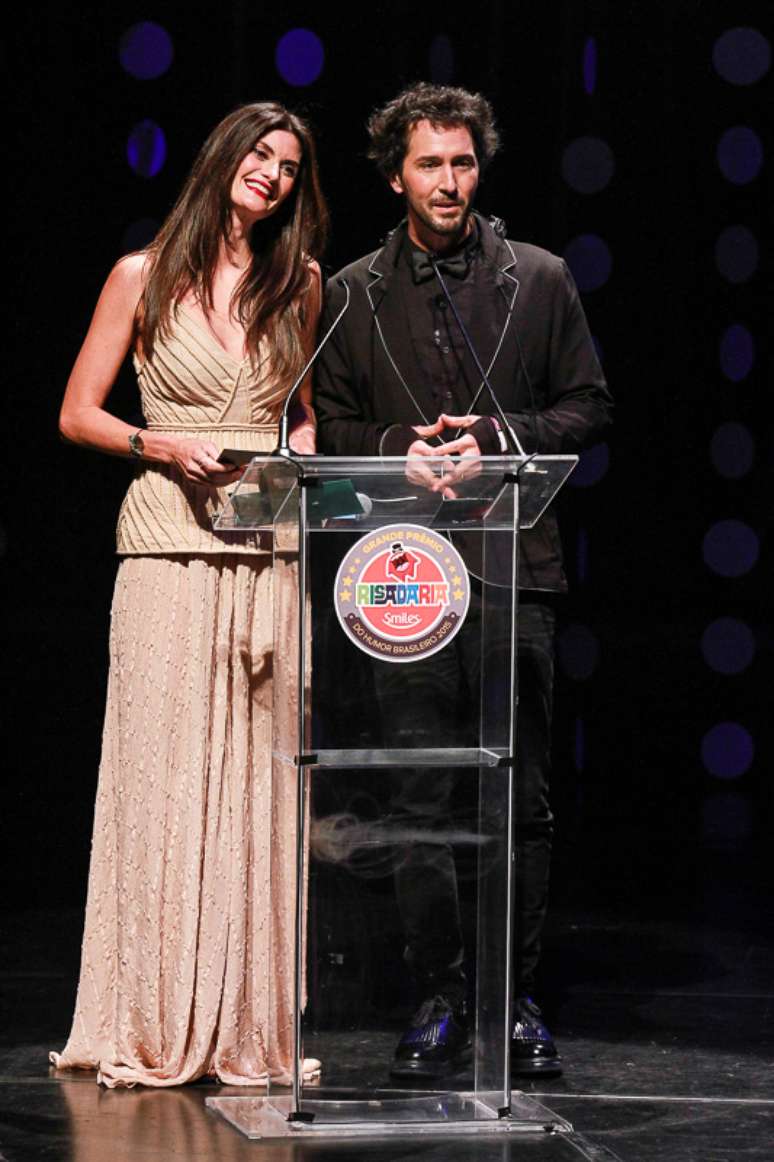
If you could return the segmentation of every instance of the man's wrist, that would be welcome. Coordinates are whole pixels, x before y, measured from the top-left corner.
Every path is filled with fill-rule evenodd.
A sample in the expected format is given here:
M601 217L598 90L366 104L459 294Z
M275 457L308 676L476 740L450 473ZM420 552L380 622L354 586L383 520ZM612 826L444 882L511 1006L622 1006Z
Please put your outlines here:
M466 431L475 438L482 455L497 455L508 448L498 422L493 417L482 416L471 425Z

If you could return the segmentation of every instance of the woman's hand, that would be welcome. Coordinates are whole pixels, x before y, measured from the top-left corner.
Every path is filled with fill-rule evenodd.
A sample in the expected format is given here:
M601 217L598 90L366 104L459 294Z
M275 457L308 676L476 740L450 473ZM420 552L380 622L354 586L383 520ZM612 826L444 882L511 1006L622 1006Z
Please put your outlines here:
M290 446L294 452L303 455L313 455L316 451L316 426L314 413L310 403L302 399L299 409L300 421L295 425L290 434L289 439Z
M188 481L195 484L213 487L219 487L229 484L241 476L244 468L237 466L228 466L218 460L218 448L210 441L181 438L176 440L170 451L170 462L176 466Z
M302 455L313 455L316 451L316 429L313 423L305 422L293 430L289 438L290 447L295 452Z

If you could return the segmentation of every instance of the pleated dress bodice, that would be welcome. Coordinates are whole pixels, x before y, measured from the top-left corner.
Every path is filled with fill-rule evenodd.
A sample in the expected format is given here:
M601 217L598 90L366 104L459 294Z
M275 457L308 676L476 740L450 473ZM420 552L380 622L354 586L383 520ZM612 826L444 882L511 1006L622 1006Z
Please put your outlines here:
M289 385L274 375L268 353L263 351L256 366L247 358L239 360L227 352L216 339L184 306L177 307L166 330L156 338L152 355L147 359L134 358L147 429L200 440L211 440L220 450L230 447L259 453L271 451L275 446L278 420ZM142 462L129 488L118 518L117 551L123 555L242 552L262 552L260 538L254 534L213 532L212 519L224 504L226 489L191 484L174 465Z

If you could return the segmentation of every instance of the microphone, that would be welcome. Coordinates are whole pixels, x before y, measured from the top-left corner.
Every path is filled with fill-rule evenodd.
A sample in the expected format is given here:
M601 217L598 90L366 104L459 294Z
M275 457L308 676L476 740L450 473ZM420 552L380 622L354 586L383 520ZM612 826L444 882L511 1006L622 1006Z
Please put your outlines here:
M526 454L515 433L510 427L504 412L490 383L488 377L450 295L447 286L438 266L436 258L433 254L429 252L428 259L445 298L453 314L464 341L472 357L483 382L487 389L501 425L502 431L511 452L520 457L526 458ZM471 407L476 403L477 395Z
M350 288L346 278L340 277L337 281L338 285L343 286L346 293L345 303L292 386L286 398L281 415L279 427L278 444L272 455L290 457L294 455L289 443L289 411L290 405L296 393L301 386L308 373L348 308L350 303Z

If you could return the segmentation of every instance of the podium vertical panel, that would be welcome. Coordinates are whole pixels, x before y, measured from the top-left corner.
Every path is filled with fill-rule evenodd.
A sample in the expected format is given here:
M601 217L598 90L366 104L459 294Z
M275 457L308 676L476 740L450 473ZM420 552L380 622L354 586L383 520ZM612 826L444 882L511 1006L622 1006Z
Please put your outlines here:
M244 481L242 490L254 506L262 506L272 523L273 575L272 583L273 647L271 658L260 659L260 665L272 667L272 802L263 831L271 856L271 891L269 987L270 1014L266 1046L269 1068L269 1092L286 1093L290 1084L298 1098L300 1043L300 1014L305 1003L307 930L306 913L308 870L307 776L296 759L307 729L309 706L309 627L306 573L306 542L298 477L293 465L280 459L263 464L253 490Z

